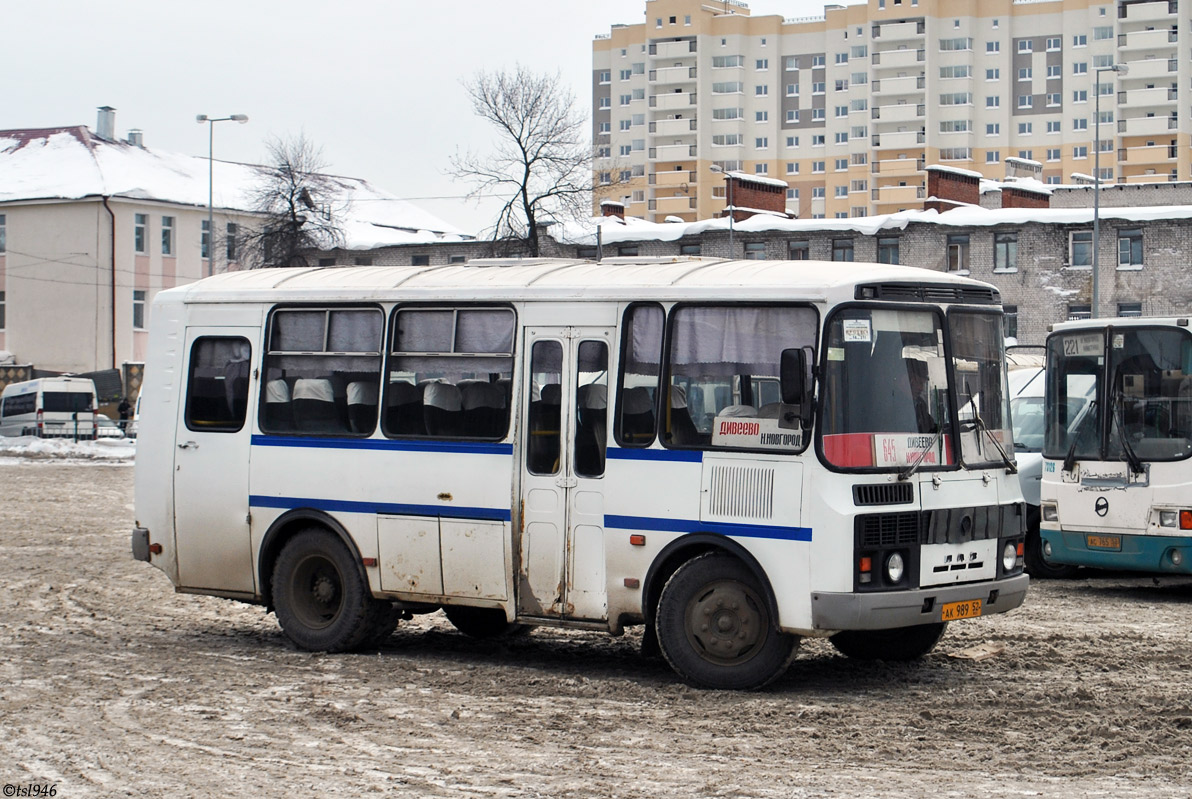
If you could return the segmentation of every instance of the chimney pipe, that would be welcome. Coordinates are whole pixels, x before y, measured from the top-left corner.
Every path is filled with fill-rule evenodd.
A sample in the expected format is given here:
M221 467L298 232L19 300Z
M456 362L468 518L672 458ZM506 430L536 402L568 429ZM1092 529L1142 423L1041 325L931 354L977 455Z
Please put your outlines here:
M98 108L98 118L96 131L96 135L100 138L109 141L115 141L115 108L108 106L103 106Z
M143 131L139 129L131 129L128 134L127 143L140 148L144 149L143 135Z

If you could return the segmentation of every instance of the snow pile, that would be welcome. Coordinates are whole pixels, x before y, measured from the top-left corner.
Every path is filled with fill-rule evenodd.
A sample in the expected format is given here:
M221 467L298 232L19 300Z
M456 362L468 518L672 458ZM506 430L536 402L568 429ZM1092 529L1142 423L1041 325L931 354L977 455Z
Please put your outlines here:
M133 461L136 449L135 439L104 439L74 442L71 438L55 439L24 436L20 437L0 437L0 458L21 458L35 460L82 460L115 463Z

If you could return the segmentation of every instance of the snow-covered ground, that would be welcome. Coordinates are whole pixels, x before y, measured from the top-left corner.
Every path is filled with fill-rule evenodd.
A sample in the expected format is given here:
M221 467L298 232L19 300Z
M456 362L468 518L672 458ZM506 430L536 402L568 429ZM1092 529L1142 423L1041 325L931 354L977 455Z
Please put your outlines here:
M70 439L45 439L29 436L17 437L0 437L0 462L12 459L72 461L92 461L108 463L133 462L136 449L135 439L105 439L75 442Z

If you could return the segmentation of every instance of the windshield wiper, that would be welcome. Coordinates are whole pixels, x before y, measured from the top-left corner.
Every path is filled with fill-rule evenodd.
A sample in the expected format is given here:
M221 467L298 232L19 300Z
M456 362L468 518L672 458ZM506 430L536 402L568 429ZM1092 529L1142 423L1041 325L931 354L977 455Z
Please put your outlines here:
M972 406L973 416L972 425L993 444L1001 457L1009 473L1017 473L1017 464L1011 459L1002 446L992 434L981 418L979 410L975 402L977 395L972 394L966 378L965 385L965 390L969 395L969 401L959 410L963 411L965 407ZM978 454L983 454L978 447Z
M1133 474L1142 474L1144 470L1142 463L1130 444L1124 428L1124 395L1120 388L1115 387L1115 392L1111 404L1122 448L1126 456L1127 463Z
M1097 400L1093 397L1084 410L1084 415L1078 421L1075 428L1071 431L1072 440L1063 462L1063 471L1068 472L1072 471L1075 464L1075 452L1079 438L1079 434L1081 429L1087 420L1095 415L1094 411L1097 405Z

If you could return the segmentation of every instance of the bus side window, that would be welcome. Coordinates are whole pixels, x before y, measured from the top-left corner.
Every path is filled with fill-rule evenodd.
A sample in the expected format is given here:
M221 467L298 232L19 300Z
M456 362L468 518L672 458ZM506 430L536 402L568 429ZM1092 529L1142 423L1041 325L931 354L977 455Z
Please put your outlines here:
M533 346L531 371L536 389L529 398L528 425L527 468L533 474L556 474L559 470L560 438L560 367L562 360L562 348L558 341L537 341Z
M664 316L662 307L652 304L635 304L625 311L621 349L621 369L615 425L616 440L622 447L648 447L655 439L655 399L658 395Z
M187 382L186 405L186 423L189 430L209 432L235 432L243 427L247 404L251 348L247 339L240 337L200 337L194 343L191 351Z
M575 470L577 474L588 477L597 477L604 474L607 433L607 383L608 349L603 341L584 341L579 345L576 406Z

